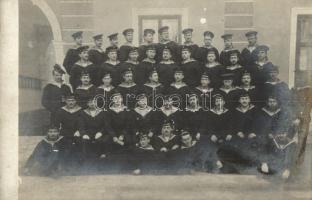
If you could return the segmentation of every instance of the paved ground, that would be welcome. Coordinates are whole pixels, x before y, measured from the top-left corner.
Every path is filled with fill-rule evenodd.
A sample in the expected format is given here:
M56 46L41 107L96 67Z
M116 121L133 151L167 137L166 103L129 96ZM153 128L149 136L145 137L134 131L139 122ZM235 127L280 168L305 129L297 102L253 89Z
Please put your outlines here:
M101 199L108 200L112 199L117 200L138 200L175 199L179 200L190 199L203 199L224 200L228 199L235 200L272 200L312 200L312 186L311 182L312 178L312 155L311 139L304 164L300 174L290 183L283 182L274 178L252 175L218 175L197 173L193 175L175 176L153 176L147 175L141 176L123 175L80 176L76 177L70 176L57 178L29 177L21 177L19 192L20 200L99 200ZM34 147L42 137L32 136L20 137L20 166L23 165Z

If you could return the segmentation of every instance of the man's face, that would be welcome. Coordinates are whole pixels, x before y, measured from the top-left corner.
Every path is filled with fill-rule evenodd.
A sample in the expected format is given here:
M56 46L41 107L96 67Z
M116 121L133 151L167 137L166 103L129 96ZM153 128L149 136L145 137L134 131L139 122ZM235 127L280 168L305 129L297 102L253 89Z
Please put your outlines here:
M133 74L129 72L127 73L125 73L123 77L125 82L132 82L133 78Z
M204 36L204 44L207 46L211 46L212 42L212 38L208 35Z
M169 37L169 32L170 31L167 30L163 31L160 35L162 39L166 41L171 39Z
M81 46L83 42L83 37L76 37L74 40L77 45Z
M191 106L195 106L198 104L198 100L197 97L193 96L189 98L189 103Z
M151 140L147 137L144 137L140 138L140 139L139 143L140 141L140 145L141 147L145 147L149 145L150 141Z
M150 33L148 33L144 36L144 40L149 43L152 43L153 41L154 35Z
M47 136L51 139L57 139L60 133L58 129L49 129L47 133Z
M164 51L163 52L163 60L170 60L171 59L171 55L170 51L166 50Z
M110 60L116 61L117 59L117 52L116 51L112 51L108 53L108 56Z
M146 107L147 105L147 99L148 98L145 97L141 98L138 102L138 106L142 108Z
M88 50L85 50L83 51L79 54L80 58L84 60L88 60L89 57Z
M128 32L125 36L126 41L130 43L132 43L133 39L133 33L132 32Z
M158 73L152 73L150 77L150 80L154 82L158 82L159 80L159 78Z
M215 106L218 107L223 107L225 103L225 101L221 98L217 98L215 101Z
M104 85L110 85L112 81L112 79L110 75L108 76L109 75L105 76L104 76L102 80Z
M231 87L233 83L233 80L231 79L225 79L227 80L223 80L223 82L224 86Z
M191 138L190 134L186 134L188 135L183 135L182 138L182 142L184 145L185 146L190 147L192 144L192 136Z
M211 81L207 78L202 78L201 81L201 85L204 86L208 86L210 82Z
M115 38L110 41L112 47L113 46L118 46L118 38Z
M173 103L171 99L165 99L164 102L164 107L166 108L170 108L172 104Z
M242 83L245 85L249 85L251 83L251 79L250 75L244 75L242 78Z
M214 53L208 53L207 55L207 59L209 63L211 63L215 61L216 59L216 57Z
M243 96L245 97L240 97L239 99L239 103L244 107L245 107L249 106L250 102L250 98L247 96Z
M85 75L81 76L81 80L80 78L82 85L89 85L90 81L90 79L89 75Z
M276 71L271 71L269 74L271 79L274 80L278 78L278 74L280 74Z
M166 137L167 135L167 137L171 135L172 130L173 130L171 126L166 124L167 125L163 125L162 130L162 135Z
M90 99L92 100L88 100L87 104L88 108L93 109L97 108L96 107L96 104L94 99Z
M137 61L138 59L139 54L138 53L136 50L135 52L133 52L129 53L129 59L132 61Z
M191 53L189 51L185 50L183 50L182 53L182 59L185 60L189 59L191 55Z
M189 32L185 34L184 35L185 42L192 42L192 34L193 33Z
M255 46L257 42L257 36L253 35L252 35L248 37L247 38L248 42L250 46Z
M103 43L103 39L101 38L96 40L95 39L95 44L97 47L101 47Z
M238 56L236 55L231 55L230 57L230 61L232 65L234 65L238 63Z
M175 81L179 82L177 81L182 81L184 77L183 73L179 72L176 72L174 75L174 76Z
M123 100L121 95L117 95L115 96L114 96L112 100L114 104L121 105Z
M224 42L225 48L229 48L232 47L232 39L225 39Z
M146 52L147 58L152 59L154 59L156 55L156 51L154 50L147 50Z
M54 81L59 83L63 81L62 76L63 78L63 74L60 73L56 71L53 71L53 77Z
M273 109L277 108L278 104L276 99L272 98L269 98L267 102L267 106L272 109Z
M67 107L72 108L74 108L76 105L76 100L71 98L69 98L65 100L65 102L67 106Z
M265 59L267 56L267 52L262 50L260 51L259 51L258 55L258 59Z

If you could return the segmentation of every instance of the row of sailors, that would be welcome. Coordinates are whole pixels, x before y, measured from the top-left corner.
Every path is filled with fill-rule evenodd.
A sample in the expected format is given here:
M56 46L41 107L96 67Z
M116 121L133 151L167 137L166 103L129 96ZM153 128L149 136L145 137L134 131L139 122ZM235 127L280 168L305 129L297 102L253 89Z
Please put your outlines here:
M144 42L139 47L139 56L138 60L141 61L147 58L146 51L149 46L156 46L156 54L155 59L157 63L161 62L163 49L167 47L170 49L172 56L172 60L177 63L180 63L182 58L181 51L182 46L184 46L190 47L191 51L192 57L202 63L207 62L207 51L210 50L214 51L216 56L216 60L226 67L229 63L228 56L228 51L234 49L232 41L233 34L225 34L220 37L224 40L224 49L220 52L211 44L214 37L213 33L209 31L204 32L204 46L200 47L192 41L192 37L193 29L189 28L185 29L182 31L185 41L181 46L175 42L170 40L168 25L160 28L158 32L160 39L160 43L154 43L154 38L155 30L151 29L145 29L143 36ZM108 36L111 45L105 51L102 47L103 41L103 34L98 34L93 37L95 45L90 51L90 61L96 65L100 65L108 59L108 50L112 47L118 48L118 61L123 62L128 60L129 52L133 46L133 29L130 28L123 31L126 42L119 49L118 46L118 33L115 33ZM244 67L254 63L257 59L256 53L254 50L258 47L257 40L257 31L250 31L245 34L248 41L248 47L244 48L240 55L241 55L241 63ZM77 48L73 48L68 50L63 64L68 73L71 68L79 59ZM72 34L72 35L77 47L81 47L83 42L83 32L81 31Z
M116 87L113 84L112 74L108 72L103 74L101 78L102 84L97 87L92 83L91 75L87 72L83 72L80 77L81 84L73 91L77 96L77 100L80 107L87 108L87 100L89 96L96 96L97 105L99 108L107 110L112 101L111 95L117 91L121 93L125 104L129 109L134 109L138 96L145 94L148 98L148 105L155 109L159 109L164 103L164 99L170 96L173 101L175 106L184 111L187 105L187 101L191 94L196 94L199 100L199 105L206 109L210 109L212 104L212 97L216 94L221 94L224 98L226 103L226 107L231 110L235 109L238 104L240 94L246 92L249 94L251 101L256 107L263 107L268 96L273 95L277 97L282 107L287 107L291 97L287 84L278 79L278 68L273 66L268 72L269 78L267 82L262 85L252 85L252 75L248 72L242 73L241 84L238 88L235 84L235 74L232 73L222 74L220 82L220 87L216 88L211 87L211 77L208 73L203 73L200 78L200 84L196 87L190 87L183 81L185 77L184 72L181 68L175 68L173 71L174 82L167 87L159 82L159 74L157 70L153 70L148 74L149 80L143 85L138 85L133 82L133 72L130 67L123 72L123 82ZM64 106L64 97L71 92L71 88L67 85L63 83L62 77L64 72L59 65L55 65L53 72L54 83L49 84L43 89L42 103L45 108L52 113L52 119L56 110Z
M240 162L247 157L251 163L256 163L256 167L260 167L262 173L273 173L275 165L273 161L282 159L282 163L278 163L279 169L288 169L289 165L284 163L285 154L276 156L276 148L273 144L273 140L281 143L286 148L295 133L293 129L294 121L290 111L281 108L276 96L269 96L263 108L256 108L251 102L247 92L239 94L239 104L234 110L230 110L225 107L225 101L223 96L219 94L213 96L213 107L208 111L204 111L198 104L198 98L195 94L190 96L187 108L183 112L173 106L171 99L166 99L165 103L159 110L155 111L147 104L147 97L143 95L139 98L135 108L130 110L124 105L122 95L116 92L112 96L113 101L108 110L104 111L97 108L94 97L90 97L87 102L87 108L83 109L76 104L76 97L72 94L67 95L65 101L66 105L57 111L53 123L57 133L60 128L60 136L66 144L64 148L68 155L76 155L80 158L104 158L108 155L123 152L130 152L134 149L147 153L147 159L152 151L163 153L192 148L198 143L196 153L200 153L200 162L198 157L192 154L186 156L191 168L198 168L192 164L199 162L201 171L205 164L210 163L207 170L220 170L229 160L229 153L233 156L233 151L236 155L230 159ZM30 168L36 160L35 152L26 166ZM51 153L49 142L43 141L41 145L49 145L48 149ZM35 151L40 151L38 146ZM146 163L143 158L142 164Z
M101 82L101 78L103 74L109 72L112 76L114 86L117 86L122 81L122 73L129 68L131 68L134 74L134 82L139 85L145 84L148 80L149 73L154 69L158 71L161 83L166 86L170 85L174 80L173 74L175 68L180 67L183 71L185 75L184 79L186 84L192 87L198 86L200 81L201 74L205 72L211 76L212 86L215 87L220 87L220 75L224 73L234 73L235 76L234 83L237 87L239 85L241 76L244 71L248 71L253 76L253 84L260 85L268 80L268 72L274 65L268 61L267 53L269 49L267 46L261 45L257 47L254 51L257 57L256 61L245 66L240 64L240 51L233 49L227 51L227 58L228 62L225 64L218 63L216 51L212 50L207 50L204 55L208 62L203 63L197 60L192 57L192 49L188 46L183 46L181 50L182 58L181 63L176 63L172 58L172 50L167 46L162 49L160 63L155 60L156 54L156 50L155 46L151 45L146 48L146 53L147 57L141 61L139 61L139 49L135 47L130 47L127 61L121 62L118 59L118 47L108 47L106 52L108 57L108 60L100 64L95 64L89 60L89 46L82 46L77 49L79 60L72 65L70 69L66 69L70 77L70 83L74 89L80 84L80 75L82 71L87 71L91 74L93 83L98 87Z

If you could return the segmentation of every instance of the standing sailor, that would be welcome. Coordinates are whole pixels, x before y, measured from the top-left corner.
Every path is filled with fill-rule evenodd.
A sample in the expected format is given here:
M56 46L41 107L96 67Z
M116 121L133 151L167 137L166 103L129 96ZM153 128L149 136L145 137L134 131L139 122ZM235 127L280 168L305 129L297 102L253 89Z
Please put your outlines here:
M216 53L215 51L211 49L212 50L208 50L207 55L207 62L203 67L203 71L209 76L211 83L211 87L215 88L219 88L221 86L221 82L220 78L222 71L224 68L216 59Z
M205 31L204 34L204 45L201 47L199 47L194 58L200 62L202 63L206 63L207 61L207 57L208 51L213 51L215 55L216 59L215 58L216 62L219 62L219 53L217 49L212 45L212 41L214 37L214 35L213 33L209 31Z
M165 48L169 48L171 52L172 56L172 60L177 63L180 60L178 54L178 44L175 42L170 40L169 29L169 27L168 26L164 26L158 29L160 30L158 30L160 41L157 46L157 61L159 62L162 58L162 53L164 49Z
M97 66L99 66L107 59L104 50L102 49L103 39L103 34L100 34L93 36L94 41L95 45L95 46L90 49L89 52L89 60L94 64Z
M161 53L162 57L162 59L158 65L158 70L160 81L165 87L168 87L174 80L174 71L177 67L176 63L172 60L172 53L170 49L166 47L165 47Z
M112 84L112 78L110 73L108 72L104 74L103 73L102 82L103 84L99 86L96 90L97 106L102 109L106 111L108 108L111 101L111 97L113 93L115 88Z
M136 69L137 78L138 76L137 84L141 85L146 83L149 79L148 77L152 70L154 70L156 67L156 59L155 61L156 53L156 49L155 45L149 45L146 49L146 58L142 60L139 64L137 71Z
M81 80L81 84L76 88L74 92L76 95L78 103L79 106L84 109L87 107L87 103L88 99L90 96L94 96L96 93L96 86L95 86L91 83L90 74L87 72L82 72L80 80Z
M220 37L224 40L224 49L221 51L220 56L220 61L219 59L220 63L224 66L226 66L230 65L229 56L229 51L233 49L234 49L232 40L233 36L232 34L225 34Z
M76 62L80 59L79 54L78 48L82 46L83 38L82 34L84 33L81 31L79 31L74 33L73 32L72 36L74 40L76 46L74 48L70 48L67 52L64 59L63 64L68 75L69 73L70 75L71 69Z
M241 64L244 66L248 66L254 64L254 63L257 59L256 49L258 45L257 42L257 34L259 34L255 31L250 31L245 34L245 35L248 41L248 46L243 49L241 53Z
M121 46L120 49L120 55L119 60L122 62L126 61L128 58L129 53L131 49L133 46L133 35L134 29L130 28L126 29L121 33L123 34L126 41L126 43Z
M143 42L139 47L139 61L141 61L146 58L147 47L151 45L154 45L154 38L155 30L151 29L144 29L143 37L144 41Z
M129 51L128 59L124 62L120 64L119 72L120 76L120 79L122 79L121 74L124 71L130 68L132 70L134 77L134 82L137 83L137 81L141 83L139 84L142 85L143 84L140 79L140 77L137 77L136 71L140 71L139 66L138 56L139 56L138 52L138 48L136 47L131 47L131 49Z
M221 74L232 73L234 77L233 78L234 82L232 83L236 86L239 86L241 83L241 77L243 72L245 71L243 67L239 64L239 60L240 54L238 50L235 49L228 51L228 53L230 65L225 66L224 70L222 70Z
M112 47L117 48L117 57L119 61L120 54L120 50L118 46L119 43L118 38L118 33L114 33L108 36L108 37L110 45L106 48L106 53L108 49L108 48Z
M182 46L180 46L179 55L179 59L181 59L181 51L183 47L184 46L188 46L190 48L191 52L191 57L194 58L195 58L196 53L199 47L198 46L198 45L193 42L192 37L193 29L191 28L187 28L182 31L182 33L184 36L185 41L184 42Z

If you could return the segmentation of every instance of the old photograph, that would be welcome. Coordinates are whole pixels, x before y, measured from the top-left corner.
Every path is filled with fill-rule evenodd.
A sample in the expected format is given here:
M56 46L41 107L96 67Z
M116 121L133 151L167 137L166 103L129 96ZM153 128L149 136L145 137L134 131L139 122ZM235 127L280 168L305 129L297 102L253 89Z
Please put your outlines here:
M18 174L19 178L18 193L20 200L81 200L164 199L265 200L312 200L312 139L310 126L312 102L312 0L307 0L18 0Z

